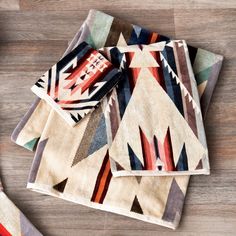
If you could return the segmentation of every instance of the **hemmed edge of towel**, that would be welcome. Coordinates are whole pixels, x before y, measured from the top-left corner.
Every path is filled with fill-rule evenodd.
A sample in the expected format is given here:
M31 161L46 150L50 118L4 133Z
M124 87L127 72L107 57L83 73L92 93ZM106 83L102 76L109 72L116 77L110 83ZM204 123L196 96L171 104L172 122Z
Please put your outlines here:
M42 90L37 87L38 86L33 85L31 88L31 91L36 95L47 102L51 107L53 109L67 122L70 126L74 127L77 123L74 122L71 118L69 114L70 113L65 112L55 101ZM90 113L93 109L91 109Z
M125 170L114 171L114 170L111 171L113 176L115 177L119 177L140 176L144 177L159 176L180 176L201 175L210 175L210 169L200 169L202 170L186 171L175 171L177 172L171 171L165 171L158 173L157 171L153 170L140 170L135 171L133 170L129 171Z
M174 230L177 229L181 217L178 218L179 220L172 223L163 220L148 216L144 215L141 215L134 212L129 212L129 215L127 211L122 209L101 204L94 202L88 201L85 199L78 197L73 197L72 195L63 193L54 193L54 190L50 187L46 185L33 183L28 183L27 185L27 189L29 189L32 191L41 193L60 198L61 199L85 206L100 210L109 212L135 219L154 224L166 227Z

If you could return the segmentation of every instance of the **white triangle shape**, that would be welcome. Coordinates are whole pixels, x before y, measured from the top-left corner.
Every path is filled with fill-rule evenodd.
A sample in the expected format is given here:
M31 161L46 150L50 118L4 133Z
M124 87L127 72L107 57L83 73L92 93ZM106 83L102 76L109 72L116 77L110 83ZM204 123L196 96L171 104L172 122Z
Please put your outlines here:
M151 52L146 51L142 51L140 50L135 52L132 60L129 67L132 68L140 68L155 67L159 67L159 65L150 53ZM142 58L142 60L139 59Z
M122 33L120 33L119 39L117 43L117 46L127 46L127 43Z

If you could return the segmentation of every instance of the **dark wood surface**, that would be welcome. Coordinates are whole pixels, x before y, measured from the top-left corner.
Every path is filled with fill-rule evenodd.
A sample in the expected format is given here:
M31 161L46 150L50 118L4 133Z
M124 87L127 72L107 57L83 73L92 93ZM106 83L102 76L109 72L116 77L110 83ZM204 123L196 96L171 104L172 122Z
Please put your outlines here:
M215 0L175 0L156 1L152 0L121 1L89 0L85 1L73 0L68 1L62 0L0 0L0 92L1 96L0 105L0 168L6 193L45 236L117 235L208 235L236 235L236 229L236 67L236 0L223 1ZM33 154L11 142L10 137L12 131L31 103L33 96L30 90L31 86L38 77L60 58L67 45L85 18L90 8L100 9L110 14L178 39L186 39L189 44L201 47L223 55L225 59L220 77L212 99L206 122L206 129L211 161L211 176L195 176L191 179L183 214L180 226L176 232L162 227L146 223L121 216L96 210L30 191L25 188Z

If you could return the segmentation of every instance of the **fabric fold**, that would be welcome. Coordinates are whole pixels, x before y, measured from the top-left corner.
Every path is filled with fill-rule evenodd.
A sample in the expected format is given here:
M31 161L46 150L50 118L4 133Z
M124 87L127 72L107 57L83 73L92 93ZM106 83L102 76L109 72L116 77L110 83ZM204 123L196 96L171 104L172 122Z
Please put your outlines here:
M28 236L42 236L42 235L31 223L24 215L13 203L7 196L3 191L2 183L0 178L0 235L5 236L13 236L11 235L18 236L23 236L21 235Z
M13 141L24 146L34 140L38 138L35 155L30 173L27 187L35 191L44 193L95 208L112 212L175 229L179 223L189 180L189 176L160 176L150 177L134 176L117 178L112 176L109 155L110 140L107 134L106 112L109 105L108 100L113 96L111 91L101 102L97 109L85 116L76 127L70 127L54 109L44 113L47 117L43 119L42 130L35 132L38 121L37 112L48 111L48 104L44 103L40 110L37 105L29 112L25 120L21 121L17 128L17 133L13 132ZM149 44L169 39L168 38L134 25L130 24L99 11L91 10L81 29L69 46L67 53L83 41L85 41L96 49L103 47L118 46L125 46L135 44ZM195 76L201 103L204 98L203 118L206 112L206 108L213 90L212 86L217 80L223 57L207 51L188 46L190 60ZM114 49L111 54L113 64L119 65L120 60L119 53ZM200 73L203 68L209 68L210 74ZM212 87L206 96L202 97L208 86ZM115 137L118 130L114 129L111 137ZM210 55L210 57L203 56Z
M55 110L62 116L66 122L72 126L76 125L83 117L96 108L103 97L118 83L121 73L101 54L85 42L83 42L74 49L48 70L35 84L31 89L36 95L43 99Z
M119 67L123 72L123 79L113 91L107 102L105 113L108 142L110 144L109 153L111 164L111 168L113 176L147 176L180 175L209 174L209 168L208 151L202 117L197 87L189 56L188 48L184 40L173 40L147 45L121 46L100 49L112 62L120 57Z

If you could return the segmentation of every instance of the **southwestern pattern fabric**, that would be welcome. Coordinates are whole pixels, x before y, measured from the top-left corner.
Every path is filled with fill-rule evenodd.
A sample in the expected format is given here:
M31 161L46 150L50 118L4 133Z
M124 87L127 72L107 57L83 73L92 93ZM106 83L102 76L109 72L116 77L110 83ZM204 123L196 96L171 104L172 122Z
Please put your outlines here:
M209 168L208 153L204 128L202 118L196 81L194 77L188 53L188 49L184 40L177 41L169 41L148 45L140 45L121 47L104 48L104 53L110 58L112 62L117 63L117 58L120 58L119 64L125 78L119 83L117 88L112 93L109 99L105 113L108 140L111 146L109 150L111 161L112 172L114 176L145 175L160 175L209 174Z
M130 24L117 18L115 18L102 12L95 10L91 10L87 18L69 46L64 55L65 55L82 42L85 41L90 44L93 48L98 49L105 46L123 46L135 44L148 44L166 40L169 38L154 32L152 32L139 26ZM208 106L222 65L223 57L221 56L205 50L188 46L191 63L198 87L201 107L203 118L205 117ZM29 110L17 126L12 135L12 140L19 145L31 150L35 150L38 142L43 131L49 116L51 108L45 101L37 98L34 102Z
M3 191L2 185L0 179L0 235L3 236L42 236L42 235L29 221L24 215L12 202L6 195Z
M85 42L83 42L74 49L74 50L64 57L41 77L31 89L37 95L41 98L46 100L70 125L74 126L88 113L95 108L103 97L117 84L120 74L105 57L95 50Z
M136 176L116 178L112 176L108 150L111 144L107 132L107 107L114 92L110 92L101 102L99 107L84 117L77 126L71 127L43 100L37 99L13 133L12 138L15 142L31 150L36 149L27 187L33 190L37 191L95 208L112 212L172 228L176 228L179 223L189 180L189 176L162 176L148 177ZM66 54L82 42L85 41L90 44L96 49L103 47L118 46L125 46L135 44L147 44L167 40L168 38L134 25L129 24L99 11L92 10L80 30L71 43ZM200 97L202 113L205 115L222 62L222 57L207 51L188 46L191 64L193 68ZM112 61L120 60L118 55L114 51ZM114 138L117 132L113 132Z

